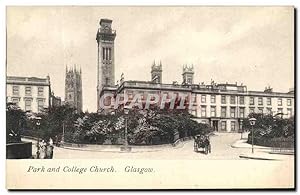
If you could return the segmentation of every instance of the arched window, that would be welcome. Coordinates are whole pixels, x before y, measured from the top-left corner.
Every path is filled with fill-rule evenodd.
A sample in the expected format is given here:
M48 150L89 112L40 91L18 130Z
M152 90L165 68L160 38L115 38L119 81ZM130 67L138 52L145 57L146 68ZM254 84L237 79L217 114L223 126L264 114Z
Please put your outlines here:
M111 48L109 48L109 60L111 60Z
M102 47L102 59L105 60L105 49L106 48Z
M106 48L106 57L105 55L107 61L108 59L108 48Z

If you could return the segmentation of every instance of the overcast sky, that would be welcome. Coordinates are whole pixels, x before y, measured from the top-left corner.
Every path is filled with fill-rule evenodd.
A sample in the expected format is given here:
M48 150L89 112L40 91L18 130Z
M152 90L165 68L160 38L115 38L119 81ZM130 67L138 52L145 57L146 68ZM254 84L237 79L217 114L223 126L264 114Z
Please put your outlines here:
M293 8L289 7L160 7L7 7L7 75L46 77L49 73L51 80L51 86L56 95L64 98L65 67L75 64L82 67L83 77L83 110L96 111L97 61L97 48L96 35L100 18L108 18L113 20L112 26L117 32L115 43L115 70L116 80L119 80L121 73L124 72L125 80L150 80L150 68L154 60L163 62L163 83L170 83L174 81L182 82L182 64L194 65L195 73L194 83L202 82L209 83L211 79L218 83L242 83L248 86L248 90L262 90L269 84L275 91L286 92L294 85L294 33Z

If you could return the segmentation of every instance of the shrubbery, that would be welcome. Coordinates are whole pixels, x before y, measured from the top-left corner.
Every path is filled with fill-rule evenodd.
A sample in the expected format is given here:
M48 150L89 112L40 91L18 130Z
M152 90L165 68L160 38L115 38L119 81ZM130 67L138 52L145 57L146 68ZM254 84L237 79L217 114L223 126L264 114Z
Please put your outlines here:
M286 142L286 140L293 140L294 138L295 132L294 121L294 117L288 118L274 117L271 115L267 115L255 113L253 113L249 115L248 119L244 121L244 128L249 130L250 132L249 136L248 137L248 143L251 143L251 138L252 134L251 127L249 122L249 118L254 118L256 119L256 123L254 127L254 137L256 141L258 144L263 143L268 143L264 145L272 145L269 140L276 140L278 143L280 139L282 142ZM277 144L272 144L275 145Z
M22 127L26 121L26 117L25 112L24 112L15 105L11 103L8 103L6 107L6 138L7 143L14 143L21 142L21 135L20 131Z
M117 138L124 138L125 122L125 116L128 120L128 140L129 144L142 145L163 144L168 143L174 143L174 135L179 133L179 138L191 136L198 134L205 134L211 131L210 127L204 124L200 124L192 119L188 113L184 112L157 110L131 110L127 116L126 116L120 111L115 113L115 115L96 115L97 120L91 119L90 114L86 114L83 118L78 118L75 124L75 130L78 140L72 140L73 142L88 143L95 143L102 144L106 139L110 139L113 144L122 144L122 139L120 143L115 140L121 140Z
M37 128L35 116L26 116L26 123L23 128L22 133L24 135L42 138L42 139L57 138L61 140L64 128L64 139L66 142L77 143L85 143L104 144L106 140L109 140L111 144L122 144L123 142L125 126L125 117L127 117L128 125L128 140L129 144L142 145L146 145L172 143L174 142L175 135L179 135L178 138L182 138L199 134L208 134L212 129L206 124L201 124L193 120L191 116L187 111L150 109L152 110L131 110L127 116L120 110L116 111L114 115L108 115L93 113L78 113L72 108L66 105L64 106L56 107L49 109L38 115L41 119L39 128Z

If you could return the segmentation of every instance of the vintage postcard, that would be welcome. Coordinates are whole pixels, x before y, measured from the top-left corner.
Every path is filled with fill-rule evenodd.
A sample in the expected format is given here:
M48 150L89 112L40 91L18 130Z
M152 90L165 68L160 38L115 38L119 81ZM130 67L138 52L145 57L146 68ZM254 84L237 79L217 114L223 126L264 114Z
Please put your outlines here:
M6 189L20 189L291 189L295 189L295 156L294 27L295 10L293 6L212 6L40 6L6 6Z

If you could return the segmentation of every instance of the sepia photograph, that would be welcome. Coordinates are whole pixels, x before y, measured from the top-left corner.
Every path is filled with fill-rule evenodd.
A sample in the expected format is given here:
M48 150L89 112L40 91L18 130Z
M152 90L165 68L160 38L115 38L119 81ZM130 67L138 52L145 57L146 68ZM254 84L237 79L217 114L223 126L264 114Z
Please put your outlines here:
M295 189L295 77L295 55L295 8L291 6L6 6L6 181L7 189L199 189ZM94 182L88 182L87 178L93 178ZM99 178L106 181L98 183Z

